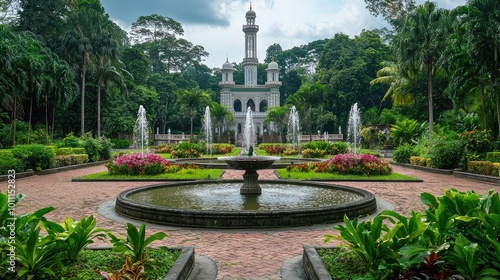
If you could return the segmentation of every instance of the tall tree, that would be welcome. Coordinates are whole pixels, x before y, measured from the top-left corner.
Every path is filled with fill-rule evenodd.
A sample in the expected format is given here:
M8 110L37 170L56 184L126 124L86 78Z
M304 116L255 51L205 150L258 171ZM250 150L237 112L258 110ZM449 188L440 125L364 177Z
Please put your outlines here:
M195 118L200 114L200 110L209 104L210 100L209 94L205 91L204 91L199 88L194 88L190 90L182 90L177 93L177 102L179 105L181 114L189 118L190 122L190 138L193 139L193 126Z
M279 142L283 142L283 131L287 124L290 107L289 105L282 105L284 106L277 107L273 107L268 109L268 113L264 122L265 125L268 125L272 123L275 125L279 136Z
M444 48L444 43L450 31L448 11L437 8L435 3L427 1L423 5L419 5L416 10L408 14L405 20L403 27L399 33L395 43L396 57L401 68L403 74L421 71L426 66L428 85L427 93L428 97L429 119L429 133L433 132L433 97L432 78L438 61Z
M393 103L395 105L409 105L412 101L412 95L407 92L404 87L407 83L408 79L401 74L397 64L390 62L386 62L384 67L377 72L377 78L370 81L370 85L381 84L386 84L390 86L382 99L382 102L386 100L387 98L392 97Z
M220 141L221 134L224 128L228 127L233 120L233 115L230 110L226 107L221 105L217 102L211 102L211 107L210 112L213 124L217 131L217 135L218 137L217 139L219 143Z
M80 132L83 136L85 132L85 89L87 72L92 62L93 57L97 51L96 47L102 35L102 27L104 24L104 16L100 13L92 9L83 9L79 11L71 14L68 20L69 29L63 34L63 41L65 44L67 58L75 57L79 58L79 61L73 61L80 67L81 89L81 128Z

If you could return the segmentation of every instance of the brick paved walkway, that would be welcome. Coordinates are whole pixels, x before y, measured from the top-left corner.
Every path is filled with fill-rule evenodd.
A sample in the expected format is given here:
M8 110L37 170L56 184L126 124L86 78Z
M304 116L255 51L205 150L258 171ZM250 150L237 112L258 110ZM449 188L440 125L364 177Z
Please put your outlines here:
M332 224L319 226L281 229L257 230L220 230L167 228L162 230L168 233L169 237L154 245L179 246L191 245L196 247L196 254L210 257L218 264L218 279L281 279L280 270L285 260L302 254L302 245L324 245L324 235L331 232ZM98 166L48 175L31 177L17 180L17 192L26 194L27 198L19 203L16 210L19 214L33 211L42 207L53 206L57 209L46 216L51 219L61 221L68 216L77 219L85 215L96 215L99 225L123 235L125 231L124 224L106 218L97 214L96 210L100 204L113 199L122 191L133 187L152 184L151 182L138 183L130 182L70 182L73 178L106 170L105 166ZM443 189L454 188L462 191L473 190L482 194L493 188L499 190L498 185L459 178L449 175L440 175L401 167L393 166L394 171L423 179L425 182L417 183L344 182L345 185L366 189L372 192L379 198L393 204L397 212L408 215L412 210L422 210L423 206L419 199L420 193L424 191L440 196ZM228 170L224 175L225 179L241 179L242 171ZM272 170L260 170L260 179L276 179ZM149 226L148 234L158 231L160 227ZM4 193L7 186L6 182L0 182L0 190Z

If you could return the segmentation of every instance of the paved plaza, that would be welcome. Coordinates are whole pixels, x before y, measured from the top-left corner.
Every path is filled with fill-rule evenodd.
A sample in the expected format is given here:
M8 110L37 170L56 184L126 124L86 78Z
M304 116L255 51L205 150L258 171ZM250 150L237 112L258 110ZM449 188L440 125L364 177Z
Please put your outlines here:
M218 271L217 279L281 279L280 269L285 261L302 254L302 245L325 245L323 236L332 232L333 225L321 225L306 227L254 230L224 230L179 228L148 225L148 235L160 230L167 233L169 237L154 245L179 246L195 246L196 254L210 258L216 263ZM98 226L111 230L123 236L125 235L125 225L123 220L110 219L99 214L97 210L100 206L113 200L120 192L134 187L154 184L154 182L71 182L73 178L107 170L103 165L41 176L17 179L17 192L27 194L26 199L20 201L16 208L17 214L31 212L43 207L54 206L56 210L48 214L47 218L60 222L69 216L76 220L83 216L94 215L98 220ZM484 195L490 189L499 190L499 186L495 184L454 177L453 175L441 175L393 165L393 171L419 178L424 182L403 183L399 182L342 182L341 184L368 190L376 195L376 197L390 204L399 213L407 215L413 210L419 211L425 209L419 198L421 192L428 192L437 195L442 195L444 189L455 188L461 191L473 190ZM227 170L223 176L224 179L241 179L243 171ZM259 170L260 179L276 179L273 170ZM5 191L7 182L0 182L0 190Z

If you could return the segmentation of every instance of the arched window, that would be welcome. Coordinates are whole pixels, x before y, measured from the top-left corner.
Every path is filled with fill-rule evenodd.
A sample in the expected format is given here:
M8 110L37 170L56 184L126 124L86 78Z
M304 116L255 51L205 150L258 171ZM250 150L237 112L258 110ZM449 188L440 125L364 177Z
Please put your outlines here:
M242 127L241 123L238 123L237 128L237 133L240 134L242 133Z
M238 99L237 98L234 102L233 107L234 105L234 111L237 112L241 112L242 110L242 105L240 100Z
M253 100L251 99L250 98L247 102L247 107L246 105L247 109L249 106L254 113L255 111L255 104Z
M259 105L259 112L266 112L267 110L268 105L267 100L262 100Z

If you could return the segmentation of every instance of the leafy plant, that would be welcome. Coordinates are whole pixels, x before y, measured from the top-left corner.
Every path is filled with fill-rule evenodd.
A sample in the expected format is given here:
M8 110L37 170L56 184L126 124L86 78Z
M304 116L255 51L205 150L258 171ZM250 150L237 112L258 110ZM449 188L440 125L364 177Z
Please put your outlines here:
M405 144L398 146L394 151L393 156L393 160L398 163L410 163L410 159L412 156L416 156L419 154L418 153L413 145L409 144Z
M80 221L75 222L72 218L68 218L61 224L65 231L60 237L64 237L64 241L66 246L65 251L66 256L71 260L75 260L81 250L85 248L89 244L94 243L93 238L104 239L106 235L103 233L108 231L102 228L96 228L97 221L92 215L87 218L83 216Z
M12 149L12 153L14 157L20 159L25 167L30 169L37 170L47 169L53 166L55 154L52 148L39 144L30 144L28 145L20 145L16 146Z
M60 254L64 247L62 243L57 241L56 236L51 234L44 237L40 236L41 227L36 227L36 229L30 232L26 241L27 242L21 242L16 240L15 244L16 252L16 260L22 267L18 272L17 276L21 277L27 273L27 280L36 279L44 274L54 275L53 266L61 262Z
M111 243L113 244L113 251L120 252L126 255L132 255L132 261L135 262L139 261L146 247L154 241L164 239L168 235L162 232L158 232L146 238L145 228L145 224L141 225L139 231L132 223L127 223L127 235L126 239L118 237L111 233L108 233L111 239Z
M410 143L417 138L420 133L420 129L417 121L415 120L404 118L406 119L396 122L396 124L391 124L391 138L395 140L399 144L406 144Z
M118 271L114 271L110 267L112 274L105 272L100 272L104 279L111 280L120 280L124 279L133 280L141 280L148 279L144 275L144 268L146 260L145 253L143 253L140 260L136 262L132 263L132 256L127 256L126 262L122 268Z

